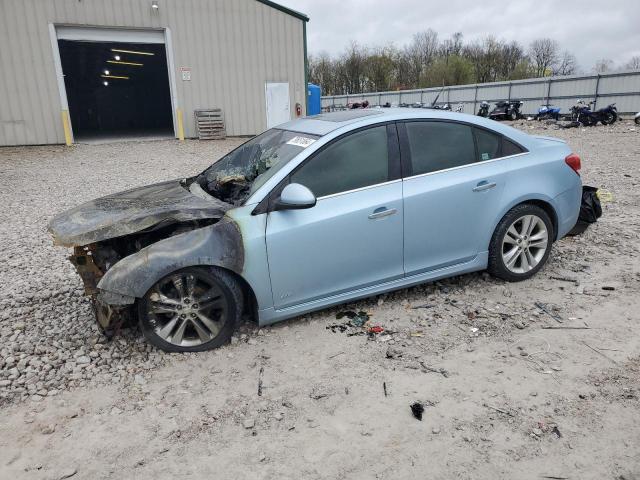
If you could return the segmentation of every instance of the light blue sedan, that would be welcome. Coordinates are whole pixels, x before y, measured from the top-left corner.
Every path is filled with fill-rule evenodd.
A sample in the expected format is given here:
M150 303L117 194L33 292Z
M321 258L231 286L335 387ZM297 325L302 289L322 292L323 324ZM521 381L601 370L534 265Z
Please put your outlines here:
M100 325L108 334L136 316L147 340L167 351L201 351L227 343L245 312L252 314L261 326L326 307L441 278L486 269L495 276L510 281L526 280L546 263L553 242L567 234L577 222L581 198L580 160L563 140L530 136L516 129L480 117L432 110L368 109L318 115L289 122L253 138L195 177L138 188L95 200L54 217L49 227L57 244L75 248L72 258L92 299Z

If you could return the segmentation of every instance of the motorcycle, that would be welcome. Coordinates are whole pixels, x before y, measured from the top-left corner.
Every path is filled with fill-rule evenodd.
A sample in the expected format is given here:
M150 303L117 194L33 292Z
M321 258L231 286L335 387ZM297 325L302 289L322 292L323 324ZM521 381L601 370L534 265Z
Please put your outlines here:
M599 121L604 125L610 125L616 122L618 118L617 108L614 103L609 105L594 112L591 109L591 105L595 105L595 101L587 103L580 100L571 108L572 118L573 120L578 122L585 126L595 126Z
M634 120L637 125L640 125L640 112L639 112L634 116Z
M477 116L485 117L485 118L489 116L489 103L485 101L481 101L480 107L478 111Z
M557 107L553 107L550 105L543 105L539 109L536 117L538 121L549 119L559 120L561 108Z
M523 104L523 102L518 100L512 100L510 101L500 101L496 103L496 107L493 109L489 115L489 118L496 120L510 120L514 121L522 118L522 114L520 112L520 108Z
M360 102L356 102L348 104L347 107L349 109L358 109L363 108L361 109L368 108L369 106L369 102L365 100L366 101Z

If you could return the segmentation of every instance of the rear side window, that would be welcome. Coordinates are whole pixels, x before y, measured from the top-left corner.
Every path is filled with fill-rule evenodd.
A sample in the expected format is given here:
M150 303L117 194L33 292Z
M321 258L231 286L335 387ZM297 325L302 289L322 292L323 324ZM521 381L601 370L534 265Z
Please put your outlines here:
M406 128L411 155L412 169L412 175L423 174L474 163L476 156L472 128L466 125L446 122L435 122L406 122Z
M486 130L476 128L475 131L477 146L477 161L484 161L494 159L500 157L501 141L501 137Z
M517 145L511 141L503 137L502 146L502 157L507 156L519 154L524 152L524 149Z
M383 125L356 132L336 141L316 155L291 175L290 179L291 183L299 183L309 188L317 197L321 197L377 184L389 181L389 166L387 136L387 127Z

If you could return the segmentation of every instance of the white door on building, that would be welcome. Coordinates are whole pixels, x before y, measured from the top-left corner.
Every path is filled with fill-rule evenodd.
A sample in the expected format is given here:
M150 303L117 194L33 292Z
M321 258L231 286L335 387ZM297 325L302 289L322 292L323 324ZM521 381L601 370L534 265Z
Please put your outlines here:
M284 123L291 120L289 89L289 83L273 83L267 82L265 86L266 106L267 124L267 128L271 128L282 123Z

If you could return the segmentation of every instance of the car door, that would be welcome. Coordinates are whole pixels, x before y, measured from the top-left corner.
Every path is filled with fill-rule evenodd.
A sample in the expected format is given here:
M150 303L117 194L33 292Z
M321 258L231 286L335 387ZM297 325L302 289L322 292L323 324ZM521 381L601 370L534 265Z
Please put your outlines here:
M309 209L272 211L268 213L266 232L267 253L275 309L280 309L398 278L403 276L403 219L402 182L400 178L399 150L395 124L368 127L352 132L335 140L309 158L288 176L288 182L303 184L317 196L317 204Z
M404 220L404 266L406 275L412 275L470 261L479 253L487 250L494 219L498 213L506 175L503 167L497 159L501 154L502 137L487 130L473 127L463 123L447 121L410 121L399 126L403 170Z

